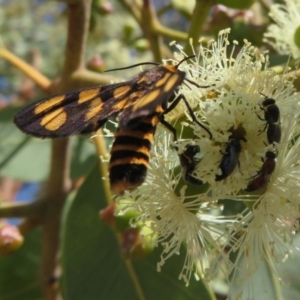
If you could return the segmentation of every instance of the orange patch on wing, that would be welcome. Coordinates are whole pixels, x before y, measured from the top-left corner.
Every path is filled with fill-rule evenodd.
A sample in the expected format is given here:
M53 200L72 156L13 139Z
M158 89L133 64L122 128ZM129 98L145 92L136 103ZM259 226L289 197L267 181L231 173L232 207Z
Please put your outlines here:
M113 107L113 108L115 111L119 111L123 109L124 109L125 105L127 108L129 98L128 97L124 98L121 102L120 100L119 102L114 104Z
M152 102L159 96L160 92L159 88L154 90L148 93L136 102L134 106L133 107L132 111L135 112L140 109Z
M93 88L95 89L90 89L84 90L79 93L79 95L78 104L83 103L92 99L96 97L100 92L101 88Z
M38 114L48 110L50 108L57 105L58 104L62 103L63 101L66 97L65 95L59 95L44 101L36 106L33 113Z
M55 131L59 129L67 120L67 114L64 110L64 108L59 108L54 111L50 113L43 117L40 123L43 127L50 131Z
M114 96L115 98L119 98L123 96L125 94L131 90L131 87L128 85L124 86L122 86L115 89L114 92Z
M158 87L162 86L162 85L166 84L166 83L169 79L172 74L171 73L167 73L163 76L165 77L163 77L156 82L155 86Z
M87 121L94 117L102 110L103 104L103 103L100 97L96 97L98 98L93 99L89 105L89 110L86 114L85 117L85 121Z
M163 89L165 91L163 92L168 92L176 87L176 84L178 80L179 76L177 74L173 74L173 76L169 78L165 85Z
M147 78L144 76L139 79L141 80L138 80L137 84L141 84L145 82L146 82Z

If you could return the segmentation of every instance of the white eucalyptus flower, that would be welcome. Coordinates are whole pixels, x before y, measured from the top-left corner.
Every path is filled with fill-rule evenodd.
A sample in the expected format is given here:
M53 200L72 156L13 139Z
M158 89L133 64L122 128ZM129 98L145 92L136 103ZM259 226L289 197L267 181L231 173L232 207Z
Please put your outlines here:
M228 31L221 31L217 42L211 42L207 49L202 47L194 65L183 64L183 68L189 75L189 79L201 84L206 83L210 85L214 82L214 86L207 89L200 89L195 86L188 86L182 85L179 93L184 94L193 107L197 118L208 127L214 137L210 140L204 130L196 124L191 124L195 137L192 141L200 147L202 158L195 171L196 177L211 186L213 194L219 199L238 194L247 187L250 178L256 174L259 169L257 166L264 157L267 150L280 151L281 145L276 143L269 145L266 129L266 123L262 103L265 98L271 98L275 100L275 105L280 109L280 121L295 115L298 109L298 99L292 95L294 90L292 81L267 69L268 63L268 56L260 53L247 41L234 59L235 46L228 58L226 54L229 46ZM228 144L233 138L238 140L242 151L237 155L238 162L232 172L222 180L216 182L216 178L224 173L220 166Z
M293 0L286 0L285 5L281 4L272 4L271 6L269 16L274 20L275 24L271 24L267 29L264 35L265 37L264 41L268 43L280 54L286 54L291 56L296 59L300 57L300 49L295 42L295 35L298 34L300 26L300 2Z

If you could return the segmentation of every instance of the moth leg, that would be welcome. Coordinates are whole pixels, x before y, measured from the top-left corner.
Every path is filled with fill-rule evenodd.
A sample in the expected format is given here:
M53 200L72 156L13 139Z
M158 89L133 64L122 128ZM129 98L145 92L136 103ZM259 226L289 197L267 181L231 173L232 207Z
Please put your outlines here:
M160 120L161 124L167 128L173 135L173 141L177 141L177 132L175 128L169 123L164 119L164 115L165 114L161 115Z
M179 101L183 100L186 106L193 121L199 125L202 128L209 134L210 139L212 139L212 134L208 128L204 125L198 121L189 103L186 98L183 94L180 94L171 104L166 110L164 113L165 114L166 114L171 111L176 107L179 102Z

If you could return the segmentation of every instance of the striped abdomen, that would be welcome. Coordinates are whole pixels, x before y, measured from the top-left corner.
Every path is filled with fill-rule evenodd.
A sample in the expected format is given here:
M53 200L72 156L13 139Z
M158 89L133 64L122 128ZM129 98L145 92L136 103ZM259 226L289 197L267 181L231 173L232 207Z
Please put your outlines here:
M136 188L144 182L146 177L151 147L153 141L156 128L159 121L159 115L155 115L150 117L142 118L136 128L128 130L121 130L118 128L115 134L115 139L111 149L111 156L109 166L109 174L111 191L118 195L122 194L126 190L131 190Z

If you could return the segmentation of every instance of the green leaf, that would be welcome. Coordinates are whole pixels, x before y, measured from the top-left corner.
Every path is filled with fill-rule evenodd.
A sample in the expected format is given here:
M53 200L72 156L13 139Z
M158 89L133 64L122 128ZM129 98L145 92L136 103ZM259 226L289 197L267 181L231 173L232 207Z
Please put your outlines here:
M41 233L39 230L35 230L25 236L25 241L23 246L17 251L6 257L0 257L0 299L19 300L37 300L44 299L41 294L40 288L39 273L41 246Z
M50 141L45 141L38 139L33 139L25 135L20 131L17 128L12 121L13 115L20 109L8 107L0 111L0 138L1 142L0 147L0 176L11 177L17 179L29 181L39 181L45 179L48 173L50 149Z
M87 299L91 300L124 299L141 299L138 295L137 289L133 279L120 253L119 245L113 231L98 218L98 211L108 206L105 198L99 166L95 167L78 192L75 199L71 200L65 213L62 238L62 266L63 272L62 286L64 299L78 300ZM161 249L157 248L150 255L145 258L137 260L131 260L135 276L143 294L147 300L174 299L199 299L200 294L202 299L213 299L203 282L192 278L189 287L185 286L184 282L177 279L183 267L186 252L182 249L180 255L171 257L163 267L161 272L157 272L156 266L160 259Z
M285 66L287 62L289 59L289 55L280 55L276 53L270 53L269 55L270 63L269 67L273 67L283 65L281 66Z
M300 49L300 27L299 25L295 31L294 36L294 41L298 48Z
M20 110L20 108L8 107L0 111L0 169L0 175L4 177L9 177L27 182L36 182L45 181L49 173L51 148L51 140L44 140L30 137L21 132L13 123L12 120L15 113ZM95 153L94 147L87 137L78 137L80 136L72 138L72 147L71 178L74 179L86 175L98 159Z

